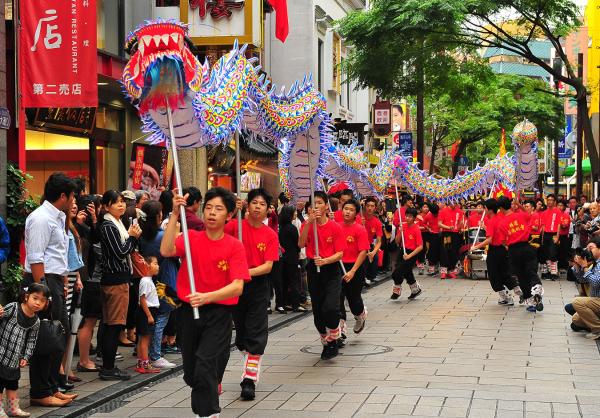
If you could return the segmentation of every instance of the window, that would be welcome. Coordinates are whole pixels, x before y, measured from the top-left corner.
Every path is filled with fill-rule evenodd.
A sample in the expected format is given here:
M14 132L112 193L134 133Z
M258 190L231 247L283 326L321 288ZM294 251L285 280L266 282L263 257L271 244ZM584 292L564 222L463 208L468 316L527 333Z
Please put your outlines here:
M97 0L96 6L97 10L97 48L105 51L111 54L119 56L124 56L123 46L125 38L124 23L124 9L123 0Z

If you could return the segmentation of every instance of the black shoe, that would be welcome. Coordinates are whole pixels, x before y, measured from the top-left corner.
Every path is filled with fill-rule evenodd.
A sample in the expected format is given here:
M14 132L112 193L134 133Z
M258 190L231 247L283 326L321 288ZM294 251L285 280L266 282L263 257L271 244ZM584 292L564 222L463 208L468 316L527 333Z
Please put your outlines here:
M550 278L551 281L555 281L559 280L559 276L557 275L551 275Z
M102 369L99 373L99 378L102 380L107 380L105 381L114 380L128 380L132 377L125 371L122 371L116 367L111 370Z
M408 297L408 299L412 300L422 293L422 289L420 288L419 287L415 293L411 293Z
M589 332L590 330L584 327L581 327L572 322L570 325L571 329L576 332L579 332L584 331Z
M267 312L268 314L272 314L272 310L271 307L268 307Z
M336 357L339 353L338 345L336 341L332 341L327 344L327 345L323 347L323 350L321 355L321 359L324 360L328 360L333 358Z
M280 314L287 314L287 312L285 308L281 307L276 307L276 311Z
M74 384L68 382L67 379L66 375L59 374L59 386L58 390L62 393L64 393L70 391L74 389Z
M337 348L344 348L346 344L346 342L344 338L340 338L336 340Z
M544 307L543 303L542 302L542 297L539 295L535 295L534 298L535 305L535 309L538 311L543 311Z
M391 300L396 300L400 298L400 295L396 293L392 293L392 295L390 297Z
M255 384L253 380L246 378L240 383L241 389L241 398L244 400L250 401L255 399Z

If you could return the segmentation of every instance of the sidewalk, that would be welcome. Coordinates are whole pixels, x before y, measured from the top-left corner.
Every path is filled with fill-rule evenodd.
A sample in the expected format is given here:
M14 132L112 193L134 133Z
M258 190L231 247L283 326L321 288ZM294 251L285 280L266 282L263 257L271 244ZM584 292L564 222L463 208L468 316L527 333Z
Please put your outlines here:
M320 344L310 316L270 334L256 401L249 402L239 401L241 358L239 352L233 352L226 372L221 399L222 417L339 417L387 415L392 416L519 417L600 417L600 356L596 343L569 329L570 318L562 309L577 291L571 282L546 282L545 309L543 313L529 313L521 306L507 308L496 304L497 298L486 281L446 280L420 277L424 292L417 300L408 303L406 292L398 302L389 301L390 283L371 289L365 296L369 312L366 331L356 337L350 330L349 343L340 356L330 361L319 361ZM190 390L179 375L98 411L93 417L194 417L190 407Z

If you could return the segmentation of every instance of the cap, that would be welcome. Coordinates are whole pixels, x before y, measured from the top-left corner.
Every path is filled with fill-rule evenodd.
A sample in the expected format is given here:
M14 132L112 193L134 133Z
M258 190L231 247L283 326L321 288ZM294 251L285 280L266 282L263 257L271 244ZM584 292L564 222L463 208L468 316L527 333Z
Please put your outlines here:
M134 200L136 199L135 193L133 191L129 190L126 190L121 193L125 199Z

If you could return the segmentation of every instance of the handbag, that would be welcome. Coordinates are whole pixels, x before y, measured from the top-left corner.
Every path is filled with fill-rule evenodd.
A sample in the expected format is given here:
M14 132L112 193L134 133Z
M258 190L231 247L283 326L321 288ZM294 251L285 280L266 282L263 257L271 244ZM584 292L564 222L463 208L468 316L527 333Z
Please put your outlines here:
M133 274L133 278L140 278L148 276L148 264L145 260L143 256L137 251L133 251L130 255L131 259Z
M53 319L50 303L48 307L50 314L50 319L40 319L40 325L38 333L37 342L34 351L34 355L46 356L58 353L64 352L66 348L66 332L61 321Z

